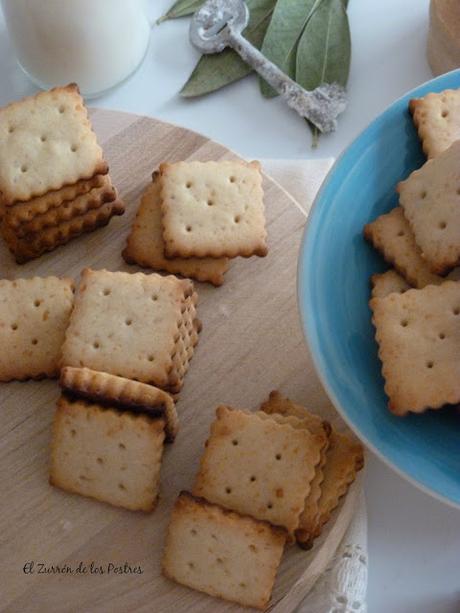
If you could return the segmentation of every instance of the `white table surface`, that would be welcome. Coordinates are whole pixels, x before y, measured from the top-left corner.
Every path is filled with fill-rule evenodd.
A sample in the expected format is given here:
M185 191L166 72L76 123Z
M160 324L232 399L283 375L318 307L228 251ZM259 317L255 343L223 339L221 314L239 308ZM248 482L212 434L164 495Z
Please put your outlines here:
M391 102L406 91L431 77L425 58L428 0L350 0L349 12L352 32L353 56L349 85L350 105L340 122L339 132L322 139L318 150L310 149L310 136L301 119L277 101L266 101L260 95L252 77L212 95L195 101L183 101L176 94L193 67L197 56L187 43L187 21L170 22L154 28L150 49L144 63L135 75L115 91L91 103L97 106L153 116L189 127L223 143L246 157L267 157L304 158L337 156L368 123ZM371 455L367 466L366 489L369 517L369 555L370 561L368 603L370 613L460 613L460 512L436 501L399 477L378 459ZM0 13L0 106L36 90L17 66L5 32L3 19ZM169 0L157 0L152 6L152 15L158 15L170 4Z

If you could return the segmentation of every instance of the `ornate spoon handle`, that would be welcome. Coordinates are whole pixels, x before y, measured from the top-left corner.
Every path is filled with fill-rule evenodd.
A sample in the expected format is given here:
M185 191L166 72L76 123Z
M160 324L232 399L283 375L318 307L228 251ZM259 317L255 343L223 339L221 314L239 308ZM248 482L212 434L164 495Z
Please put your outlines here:
M323 84L312 91L307 91L294 81L269 60L242 35L249 19L249 11L244 0L207 0L193 17L190 29L190 39L193 45L205 54L221 52L226 47L234 48L241 58L265 79L298 114L312 122L321 132L326 133L335 130L337 123L336 118L346 108L347 100L345 89L337 84Z
M337 125L336 117L346 108L347 100L344 88L337 84L324 84L310 92L300 86L270 61L256 48L252 45L239 32L234 32L230 25L228 29L228 46L232 47L241 57L250 66L260 75L279 93L289 106L295 110L298 114L315 124L323 133L330 132L336 129Z

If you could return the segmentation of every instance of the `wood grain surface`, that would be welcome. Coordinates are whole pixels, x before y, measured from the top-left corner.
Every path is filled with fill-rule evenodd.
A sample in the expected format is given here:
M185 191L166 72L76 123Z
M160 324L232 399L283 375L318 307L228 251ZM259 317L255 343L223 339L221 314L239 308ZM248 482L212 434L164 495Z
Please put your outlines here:
M190 489L216 406L221 403L254 410L275 387L331 419L334 414L316 376L301 333L296 302L296 263L306 215L281 188L266 177L264 183L269 249L267 258L234 259L221 289L196 283L200 299L198 314L204 325L200 341L177 406L181 425L175 444L166 448L161 474L161 500L154 514L133 513L54 489L48 483L50 428L59 391L56 381L0 384L0 610L12 612L201 612L237 611L242 609L180 586L161 577L160 560L170 509L180 489ZM95 128L110 165L112 177L128 207L124 217L113 219L109 226L79 238L40 259L21 266L16 265L4 245L0 246L0 276L12 278L54 274L78 277L82 268L137 271L123 262L121 254L141 193L150 179L151 172L161 161L232 159L236 155L201 135L151 119L122 113L98 110L91 113ZM271 608L279 613L293 611L332 557L350 521L358 492L356 483L312 551L305 552L292 545L286 552L275 587ZM79 566L80 562L88 568L85 574L39 574L39 564ZM107 572L109 562L120 568L126 563L142 569L142 574ZM23 572L25 564L35 562L34 573Z

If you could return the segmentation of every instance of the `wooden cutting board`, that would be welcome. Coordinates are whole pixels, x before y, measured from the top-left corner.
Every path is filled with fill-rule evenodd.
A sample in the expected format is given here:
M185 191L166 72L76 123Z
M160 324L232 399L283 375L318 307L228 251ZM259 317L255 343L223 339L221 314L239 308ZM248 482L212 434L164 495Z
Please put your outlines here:
M161 500L154 514L133 513L54 489L48 485L48 455L50 428L59 391L55 381L0 384L0 605L2 612L121 612L148 611L157 613L238 611L239 607L202 595L164 579L160 573L161 552L170 510L179 491L191 487L215 408L220 403L254 410L275 387L330 418L334 415L314 371L301 333L296 304L296 270L297 256L306 215L285 191L265 177L264 186L270 252L266 258L235 259L221 289L197 283L200 298L199 316L205 326L177 407L182 427L175 443L166 449L162 469ZM14 278L41 275L71 275L77 279L82 268L137 271L123 262L121 254L140 196L156 166L162 161L235 159L234 153L200 135L153 119L115 112L97 110L92 113L94 126L110 164L112 179L128 206L124 217L113 219L109 226L80 238L35 261L22 266L16 265L4 245L0 246L0 276ZM284 556L273 595L273 611L289 613L308 592L333 555L350 521L358 490L355 485L312 551L305 552L292 545ZM75 571L71 574L41 574L40 568L66 564ZM139 568L143 572L107 572L109 563L122 568L126 562L132 569ZM28 562L34 562L34 572L28 573ZM86 567L86 573L77 573L76 568Z

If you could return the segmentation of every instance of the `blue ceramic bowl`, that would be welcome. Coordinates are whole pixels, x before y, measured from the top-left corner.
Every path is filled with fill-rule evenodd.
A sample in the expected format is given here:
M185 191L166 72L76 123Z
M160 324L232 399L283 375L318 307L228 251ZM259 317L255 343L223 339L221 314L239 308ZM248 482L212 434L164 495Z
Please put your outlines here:
M460 508L460 416L453 410L428 411L424 414L397 417L389 413L368 302L370 293L369 279L372 273L384 271L387 267L377 253L363 240L362 227L396 205L395 185L426 161L407 107L411 98L460 86L460 69L423 84L395 102L366 129L339 158L328 175L315 201L305 233L299 258L298 275L298 298L304 331L320 378L333 404L356 433L370 448L402 475L426 491Z

